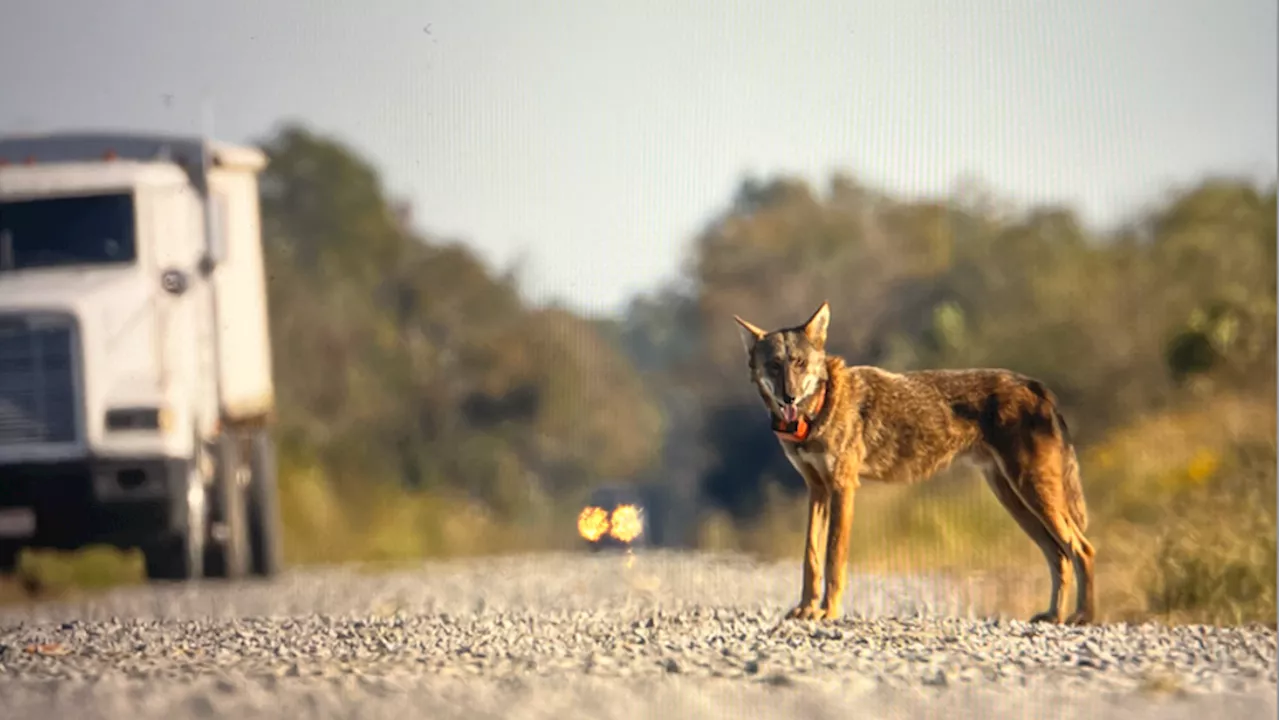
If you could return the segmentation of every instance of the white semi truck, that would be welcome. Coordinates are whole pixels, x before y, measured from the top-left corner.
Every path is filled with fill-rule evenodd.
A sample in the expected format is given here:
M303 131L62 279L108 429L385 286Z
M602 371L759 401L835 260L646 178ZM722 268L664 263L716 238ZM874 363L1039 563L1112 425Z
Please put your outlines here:
M274 407L257 178L267 160L257 149L191 138L98 133L0 137L0 572L12 571L21 548L73 549L96 543L142 549L150 579L269 576L282 564L273 448L268 430Z

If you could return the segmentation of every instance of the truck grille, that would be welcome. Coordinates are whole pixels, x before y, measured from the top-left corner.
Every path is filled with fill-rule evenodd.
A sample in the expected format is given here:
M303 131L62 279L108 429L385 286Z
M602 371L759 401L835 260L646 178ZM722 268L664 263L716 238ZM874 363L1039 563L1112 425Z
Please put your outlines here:
M72 442L76 440L76 393L74 353L75 344L75 327L69 318L39 319L8 316L0 318L0 447L20 444Z

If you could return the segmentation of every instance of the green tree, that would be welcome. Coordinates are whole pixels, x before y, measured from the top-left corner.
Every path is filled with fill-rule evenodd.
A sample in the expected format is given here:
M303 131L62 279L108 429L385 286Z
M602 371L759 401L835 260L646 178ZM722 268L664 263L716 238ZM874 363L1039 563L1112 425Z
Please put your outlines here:
M967 187L948 198L900 201L837 174L824 196L794 178L749 179L693 243L689 277L694 313L663 316L648 302L635 304L626 322L637 329L627 350L646 368L666 367L654 357L684 357L678 369L660 369L652 382L698 398L697 417L686 416L672 432L701 436L707 458L702 483L714 501L751 516L763 503L763 485L772 479L797 488L799 483L774 448L764 424L749 420L760 412L731 317L736 313L769 328L797 322L825 299L834 307L829 347L856 362L878 363L897 370L933 367L1002 366L1041 378L1057 391L1078 440L1087 444L1135 418L1220 390L1274 393L1276 326L1276 192L1244 181L1212 179L1173 194L1165 204L1129 226L1105 233L1089 232L1068 208L1047 206L1017 212ZM691 338L667 352L649 338Z
M592 322L563 311L525 305L512 279L492 273L467 247L419 233L409 225L406 209L387 198L375 170L345 145L296 125L285 127L263 143L270 161L262 180L262 210L280 405L280 436L286 450L317 459L339 491L356 503L372 484L468 493L511 519L547 503L568 502L597 483L631 477L651 464L659 449L662 419L624 355L601 336Z

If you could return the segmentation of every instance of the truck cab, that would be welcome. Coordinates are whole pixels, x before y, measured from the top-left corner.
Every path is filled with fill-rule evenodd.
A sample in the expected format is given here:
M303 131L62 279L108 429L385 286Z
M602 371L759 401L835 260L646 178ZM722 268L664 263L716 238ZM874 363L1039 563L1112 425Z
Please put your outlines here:
M114 133L63 133L0 138L0 572L12 569L23 547L70 549L101 543L142 549L151 579L273 575L281 564L273 452L269 430L274 404L257 186L266 157L257 149L191 138Z

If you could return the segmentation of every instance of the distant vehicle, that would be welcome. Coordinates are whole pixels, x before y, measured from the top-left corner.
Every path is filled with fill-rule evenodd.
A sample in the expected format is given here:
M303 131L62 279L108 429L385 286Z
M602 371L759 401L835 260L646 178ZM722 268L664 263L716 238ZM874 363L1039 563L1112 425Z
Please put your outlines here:
M268 431L274 400L256 177L267 161L258 149L189 138L123 134L65 133L0 138L0 572L11 571L22 547L76 548L96 542L143 549L149 578L272 576L282 565L273 449Z
M588 504L580 513L578 520L578 530L590 549L597 550L612 548L621 549L646 546L648 539L648 522L645 516L645 504L641 493L635 488L627 486L605 486L597 489L590 497Z

